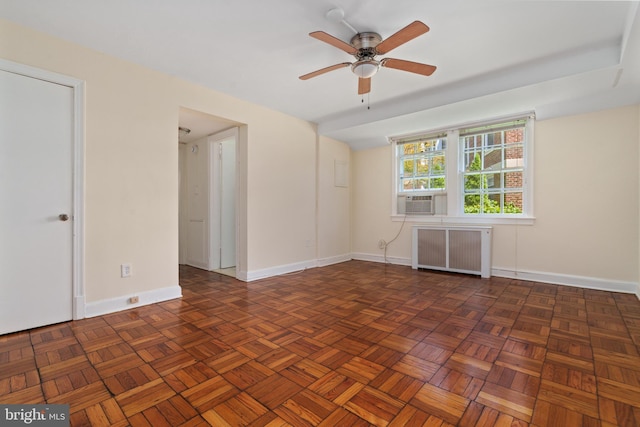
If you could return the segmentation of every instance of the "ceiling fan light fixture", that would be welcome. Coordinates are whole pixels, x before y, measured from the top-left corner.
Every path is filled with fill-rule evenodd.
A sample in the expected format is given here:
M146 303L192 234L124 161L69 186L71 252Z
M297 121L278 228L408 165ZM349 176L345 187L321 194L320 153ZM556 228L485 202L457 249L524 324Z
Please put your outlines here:
M371 60L359 60L352 64L352 72L356 75L361 78L369 78L376 74L380 67L380 62L375 60L369 59Z

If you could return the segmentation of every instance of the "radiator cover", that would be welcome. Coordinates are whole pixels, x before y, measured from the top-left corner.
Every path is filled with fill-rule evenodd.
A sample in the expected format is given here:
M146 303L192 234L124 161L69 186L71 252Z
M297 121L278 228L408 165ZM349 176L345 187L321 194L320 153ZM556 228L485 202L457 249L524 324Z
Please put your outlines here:
M492 227L432 226L414 226L412 238L412 269L422 268L480 275L484 278L489 278L491 274L491 243Z

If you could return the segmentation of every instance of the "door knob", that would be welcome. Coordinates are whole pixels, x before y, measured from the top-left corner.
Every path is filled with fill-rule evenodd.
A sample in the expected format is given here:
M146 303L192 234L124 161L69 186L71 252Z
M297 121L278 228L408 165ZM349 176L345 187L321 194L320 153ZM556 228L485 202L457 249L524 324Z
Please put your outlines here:
M69 215L67 214L61 214L58 216L60 221L68 221L69 219Z

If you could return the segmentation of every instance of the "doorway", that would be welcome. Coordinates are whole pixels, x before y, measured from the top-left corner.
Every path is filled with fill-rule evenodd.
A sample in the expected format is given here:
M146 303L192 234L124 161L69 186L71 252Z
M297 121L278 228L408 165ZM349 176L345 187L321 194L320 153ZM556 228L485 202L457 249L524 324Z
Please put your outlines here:
M81 81L8 61L0 60L0 138L0 270L0 334L18 331L84 317L84 302L81 284L82 232L82 113L83 85Z
M236 152L238 148L239 128L240 124L181 107L179 125L179 172L180 205L179 216L179 263L236 277L237 254L238 250L237 239L238 222L236 204L239 199L236 194L237 160Z

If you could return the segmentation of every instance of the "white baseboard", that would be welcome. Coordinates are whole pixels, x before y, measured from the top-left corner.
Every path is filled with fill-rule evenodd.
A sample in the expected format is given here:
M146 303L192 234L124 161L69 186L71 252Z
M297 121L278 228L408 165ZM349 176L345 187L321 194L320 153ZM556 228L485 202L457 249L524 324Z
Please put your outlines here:
M640 300L640 286L638 283L613 280L580 276L551 273L527 271L515 271L502 268L492 268L491 271L492 276L517 279L520 280L579 287L589 289L635 294ZM361 253L352 253L352 259L357 260L385 263L384 256L380 255ZM386 262L391 264L411 266L411 258L389 257L387 255Z
M352 255L350 254L344 254L342 255L335 256L331 257L323 258L317 260L317 265L318 267L322 267L340 263L348 261L352 259Z
M493 276L529 281L578 287L597 290L626 293L633 293L637 295L640 292L638 288L638 283L613 280L572 275L531 271L516 271L500 268L492 268L491 272Z
M129 295L93 302L85 303L85 318L93 317L138 307L151 304L178 298L182 297L181 286L175 286L157 289L150 291L134 293ZM133 296L139 296L139 302L134 304L129 304L129 298Z
M209 266L206 262L192 261L187 260L185 263L185 265L191 266L197 268L205 270L209 270Z
M315 260L311 260L295 263L272 267L260 270L236 272L236 279L247 282L271 277L305 270L311 268L326 266L348 261L352 259L351 254L344 254Z
M280 275L305 270L309 268L313 268L317 266L317 260L309 260L307 261L299 262L290 264L266 268L264 269L249 271L246 274L246 282Z
M640 287L638 283L571 275L530 271L516 271L503 268L491 268L492 276L545 283L578 287L589 289L635 294L640 300ZM237 278L244 281L251 281L294 272L316 267L326 266L352 260L356 260L407 266L411 267L411 258L386 256L386 261L384 255L363 253L352 253L280 266L247 272L238 273Z
M352 259L357 260L374 262L383 263L387 263L396 265L411 266L411 258L395 257L387 256L385 261L384 255L371 254L361 253L352 253Z

